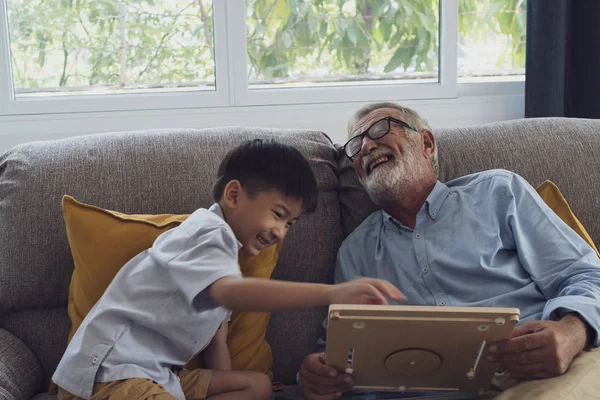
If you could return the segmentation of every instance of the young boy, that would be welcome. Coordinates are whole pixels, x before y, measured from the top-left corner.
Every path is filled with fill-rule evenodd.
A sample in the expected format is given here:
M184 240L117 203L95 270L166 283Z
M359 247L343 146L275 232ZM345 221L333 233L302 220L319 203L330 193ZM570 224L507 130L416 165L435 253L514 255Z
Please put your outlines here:
M227 326L231 311L271 311L340 303L386 304L385 296L399 300L403 295L388 282L372 279L362 279L339 285L296 283L242 277L237 260L239 248L252 255L280 241L302 213L312 213L316 207L318 190L312 170L301 154L290 146L267 140L252 140L232 150L221 163L213 195L216 203L208 209L199 209L179 226L160 235L151 247L126 263L115 277L101 298L86 317L70 343L52 379L59 387L59 400L83 398L126 400L206 399L270 399L271 383L265 375L252 372L232 371L229 351L226 344ZM185 371L181 367L203 349L208 370Z

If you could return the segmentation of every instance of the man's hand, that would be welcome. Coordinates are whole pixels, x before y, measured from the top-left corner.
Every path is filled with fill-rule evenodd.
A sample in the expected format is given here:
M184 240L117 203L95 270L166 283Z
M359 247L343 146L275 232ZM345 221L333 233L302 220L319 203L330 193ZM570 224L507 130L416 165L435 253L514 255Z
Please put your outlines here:
M387 281L379 279L369 278L359 278L348 282L331 286L330 304L376 304L374 305L388 304L386 297L395 300L405 300L406 298L397 288Z
M350 375L340 372L331 366L326 365L325 357L325 353L313 353L305 357L301 366L299 374L301 391L307 400L331 400L339 398L343 392L351 388L353 383Z
M526 380L554 377L565 373L573 360L584 348L587 342L586 330L583 321L574 314L569 314L559 321L539 321L529 322L514 329L510 339L493 344L488 350L488 359L500 363L510 377Z

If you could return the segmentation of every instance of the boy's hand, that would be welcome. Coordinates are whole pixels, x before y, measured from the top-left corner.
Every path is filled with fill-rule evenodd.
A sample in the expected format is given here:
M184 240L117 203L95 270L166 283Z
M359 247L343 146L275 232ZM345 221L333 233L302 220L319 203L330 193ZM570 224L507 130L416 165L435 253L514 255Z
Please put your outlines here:
M214 337L213 336L213 340L221 342L226 343L227 339L228 329L228 323L229 322L225 321L221 324L221 326L217 331Z
M394 286L385 280L369 278L360 278L341 284L333 285L331 288L330 304L364 304L383 305L388 304L386 297L395 300L404 300L407 298Z
M204 350L204 355L205 367L208 369L223 371L229 371L232 369L231 362L231 357L227 343L228 322L224 321L209 344Z

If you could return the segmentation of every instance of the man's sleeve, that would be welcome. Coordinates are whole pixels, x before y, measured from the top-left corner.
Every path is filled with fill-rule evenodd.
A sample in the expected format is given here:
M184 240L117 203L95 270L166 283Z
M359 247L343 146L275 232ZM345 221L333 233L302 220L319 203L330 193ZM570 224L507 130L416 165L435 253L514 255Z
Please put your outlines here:
M598 334L600 327L600 260L593 249L574 231L559 218L543 201L529 184L518 175L514 175L507 186L506 195L507 212L506 222L510 230L522 265L548 300L543 311L542 319L552 319L554 312L558 309L564 309L576 312L586 321L595 337L590 338L590 345L600 346L600 338Z

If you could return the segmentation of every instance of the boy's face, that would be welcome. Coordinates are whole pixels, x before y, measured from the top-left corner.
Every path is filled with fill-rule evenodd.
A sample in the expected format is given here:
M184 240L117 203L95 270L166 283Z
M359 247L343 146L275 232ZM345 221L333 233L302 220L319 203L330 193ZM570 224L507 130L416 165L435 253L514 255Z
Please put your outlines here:
M229 209L227 222L231 227L239 241L242 243L244 251L251 255L258 255L260 251L283 240L288 230L297 220L302 212L302 203L300 199L286 196L277 190L265 191L258 192L254 197L250 197L240 184L236 192L228 192L229 185L235 182L230 182L224 193L225 201Z

